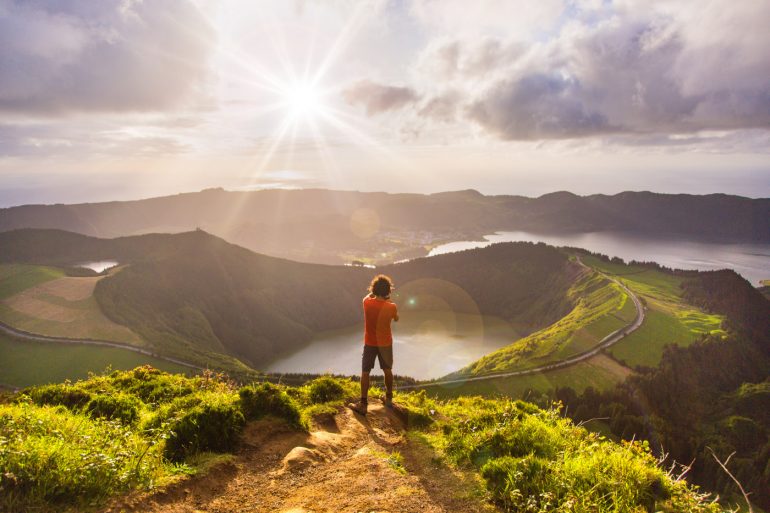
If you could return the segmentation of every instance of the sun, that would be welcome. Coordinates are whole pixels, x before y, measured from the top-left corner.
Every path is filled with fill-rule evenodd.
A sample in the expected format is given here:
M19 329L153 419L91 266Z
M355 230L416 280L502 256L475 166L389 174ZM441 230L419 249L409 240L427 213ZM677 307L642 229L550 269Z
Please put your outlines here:
M323 113L325 105L322 91L315 85L309 82L294 82L287 85L283 93L283 103L290 117L295 121L300 119L311 120L311 121Z

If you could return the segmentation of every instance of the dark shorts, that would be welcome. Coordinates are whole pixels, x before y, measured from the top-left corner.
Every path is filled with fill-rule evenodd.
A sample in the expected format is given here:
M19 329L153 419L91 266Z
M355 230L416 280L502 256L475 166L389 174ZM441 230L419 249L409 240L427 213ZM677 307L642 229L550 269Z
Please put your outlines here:
M393 361L393 356L392 345L388 346L378 346L364 345L362 357L362 372L370 372L374 367L375 358L379 359L379 365L381 369L392 369Z

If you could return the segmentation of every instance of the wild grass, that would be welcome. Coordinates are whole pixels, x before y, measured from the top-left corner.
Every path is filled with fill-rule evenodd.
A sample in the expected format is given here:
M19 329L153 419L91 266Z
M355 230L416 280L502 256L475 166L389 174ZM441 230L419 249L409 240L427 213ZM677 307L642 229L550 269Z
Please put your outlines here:
M503 399L485 399L478 397L463 397L443 402L424 399L435 413L436 423L426 436L436 450L455 465L476 469L483 477L491 497L505 512L629 512L657 511L698 513L723 511L718 504L711 502L683 480L665 470L651 454L646 442L616 443L576 425L561 415L558 409L542 410L528 403Z
M0 408L0 511L78 511L94 509L110 498L133 489L150 489L201 471L236 449L245 420L268 415L282 418L300 430L313 411L337 412L343 401L358 394L356 382L324 376L297 388L258 383L239 388L224 376L209 374L193 378L163 373L147 366L128 371L119 371L82 381L26 389ZM440 459L480 473L491 499L506 511L563 511L609 513L656 511L699 513L722 511L684 482L666 472L650 454L645 443L617 444L573 424L556 410L543 410L526 402L468 397L439 401L422 392L395 394L409 429L418 429ZM403 455L396 450L381 455L396 472L405 472ZM736 415L729 428L741 433L752 427Z

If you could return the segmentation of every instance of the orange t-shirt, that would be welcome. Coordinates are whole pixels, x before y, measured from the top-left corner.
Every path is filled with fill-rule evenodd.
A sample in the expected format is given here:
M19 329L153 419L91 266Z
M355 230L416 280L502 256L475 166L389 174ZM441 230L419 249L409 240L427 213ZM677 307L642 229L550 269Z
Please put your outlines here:
M368 296L363 299L363 305L365 321L365 337L364 341L365 345L376 346L388 346L392 345L391 321L397 317L397 308L395 303L386 300L382 300Z

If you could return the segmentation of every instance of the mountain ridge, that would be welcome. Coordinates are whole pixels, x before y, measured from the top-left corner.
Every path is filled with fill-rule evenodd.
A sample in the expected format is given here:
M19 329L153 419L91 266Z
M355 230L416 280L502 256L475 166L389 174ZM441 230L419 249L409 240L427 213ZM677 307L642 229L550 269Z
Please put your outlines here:
M341 263L361 258L383 263L425 255L429 247L444 242L474 238L497 231L529 231L543 233L573 233L612 231L648 236L742 243L770 243L770 198L756 199L720 194L702 196L628 191L614 195L580 196L562 191L531 198L511 195L487 196L472 190L429 194L338 191L323 189L235 191L207 189L199 192L137 200L79 204L25 205L0 209L0 231L24 228L50 228L109 238L155 232L184 232L200 227L224 239L260 253L309 262Z

